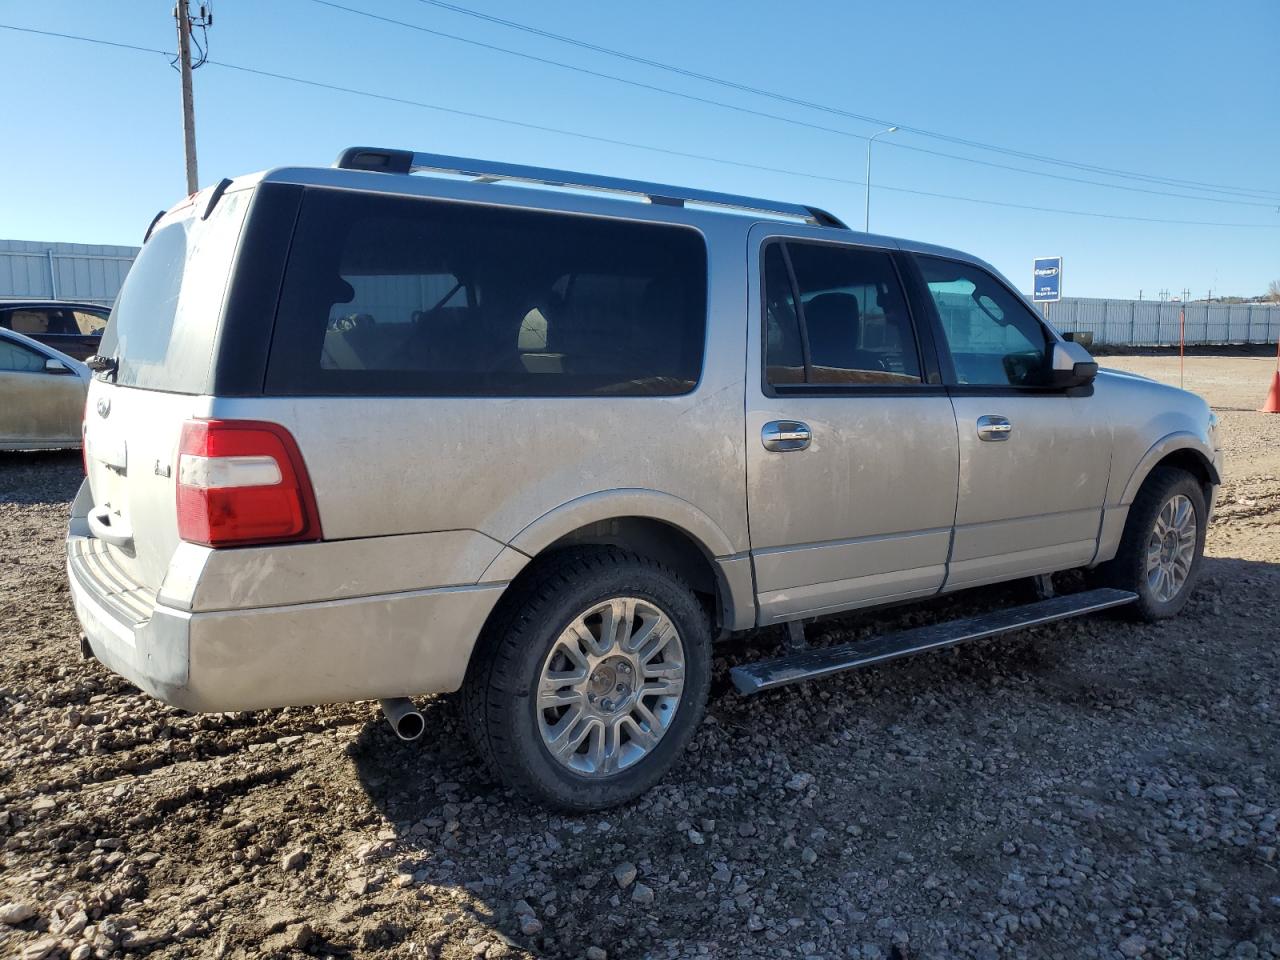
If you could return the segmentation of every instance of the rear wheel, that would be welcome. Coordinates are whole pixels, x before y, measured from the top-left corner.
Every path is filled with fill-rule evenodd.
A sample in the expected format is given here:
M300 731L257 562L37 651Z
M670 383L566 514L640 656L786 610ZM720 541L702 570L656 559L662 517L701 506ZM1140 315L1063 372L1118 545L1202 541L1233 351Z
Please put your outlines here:
M501 779L533 800L568 809L597 810L630 800L660 780L682 752L703 714L709 684L710 638L705 611L686 584L672 571L646 558L612 548L584 548L550 558L508 598L481 640L464 686L464 709L470 734L482 756Z
M1204 493L1197 479L1179 468L1161 467L1151 473L1132 505L1116 558L1096 568L1094 579L1100 583L1138 593L1138 602L1124 609L1144 620L1152 621L1176 615L1186 603L1195 585L1201 565L1206 531L1206 507Z

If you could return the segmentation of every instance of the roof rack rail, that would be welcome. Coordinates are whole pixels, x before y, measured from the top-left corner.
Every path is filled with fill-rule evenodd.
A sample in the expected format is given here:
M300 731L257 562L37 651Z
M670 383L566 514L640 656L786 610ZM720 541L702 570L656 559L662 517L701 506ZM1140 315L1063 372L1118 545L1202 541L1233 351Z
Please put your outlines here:
M599 191L643 197L653 204L682 206L686 203L753 211L797 219L814 225L843 229L850 229L835 216L817 207L661 184L539 167L400 150L359 147L351 147L341 153L334 164L336 168L406 174L422 171L472 177L481 182L513 181L547 186Z

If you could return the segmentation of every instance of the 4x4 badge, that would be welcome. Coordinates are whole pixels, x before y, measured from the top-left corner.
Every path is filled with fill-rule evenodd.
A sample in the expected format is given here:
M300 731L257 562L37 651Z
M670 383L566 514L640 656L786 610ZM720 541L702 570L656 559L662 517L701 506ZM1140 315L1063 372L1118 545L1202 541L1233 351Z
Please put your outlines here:
M97 400L96 407L98 414L104 418L109 415L111 407L110 399L106 397L102 397Z

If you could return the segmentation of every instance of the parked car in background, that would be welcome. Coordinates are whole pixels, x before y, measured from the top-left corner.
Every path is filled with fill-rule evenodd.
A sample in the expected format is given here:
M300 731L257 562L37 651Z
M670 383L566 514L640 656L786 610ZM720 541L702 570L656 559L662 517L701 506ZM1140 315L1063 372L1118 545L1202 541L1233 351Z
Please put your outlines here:
M80 447L82 441L81 430L85 400L90 376L89 369L78 360L22 334L0 327L0 450L60 448Z
M110 314L109 308L91 303L51 301L0 301L0 328L8 329L32 338L78 360L86 359L96 353Z
M596 809L630 799L658 781L697 731L711 685L711 640L783 623L794 652L733 667L734 686L746 693L1119 604L1150 621L1178 613L1193 589L1220 475L1216 420L1202 398L1136 376L1100 371L1086 349L1061 337L989 264L960 251L853 231L826 212L801 205L480 160L352 148L334 169L290 168L234 179L192 195L159 218L123 286L96 358L85 427L87 478L72 506L67 546L71 593L92 654L149 693L187 710L228 711L378 698L401 737L421 736L425 720L404 697L462 690L462 716L480 755L516 790L559 808ZM803 650L803 623L816 617L1036 576L1039 602L848 645ZM1052 597L1051 573L1085 568L1093 589Z

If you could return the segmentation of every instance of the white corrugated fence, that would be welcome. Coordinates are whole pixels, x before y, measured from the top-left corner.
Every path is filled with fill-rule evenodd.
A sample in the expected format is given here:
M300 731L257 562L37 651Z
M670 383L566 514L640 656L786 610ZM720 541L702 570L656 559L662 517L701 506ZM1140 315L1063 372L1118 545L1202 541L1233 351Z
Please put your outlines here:
M140 248L135 247L0 239L0 299L48 299L99 303L108 306L112 304Z
M1179 344L1180 317L1185 310L1185 342L1189 344L1227 344L1274 343L1280 335L1280 304L1246 303L1230 304L1200 301L1186 303L1105 299L1101 298L1065 298L1059 302L1040 305L1043 311L1046 306L1048 320L1061 332L1091 332L1095 344L1150 346Z
M1185 310L1185 337L1188 344L1223 344L1274 343L1280 336L1280 304L1245 303L1239 304L1143 301L1096 298L1069 298L1047 305L1048 320L1062 332L1089 332L1096 344L1150 346L1178 344L1180 311ZM112 304L140 248L135 247L0 239L0 300L20 298L70 300Z

